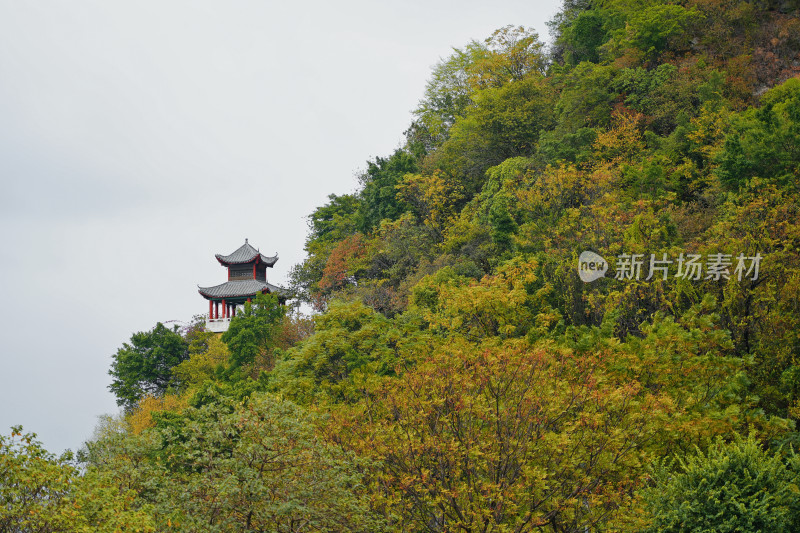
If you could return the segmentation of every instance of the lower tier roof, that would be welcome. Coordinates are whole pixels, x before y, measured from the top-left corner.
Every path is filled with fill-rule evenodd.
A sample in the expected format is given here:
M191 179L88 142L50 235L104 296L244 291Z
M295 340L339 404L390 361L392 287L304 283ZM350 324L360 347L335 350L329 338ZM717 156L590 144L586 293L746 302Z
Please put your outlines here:
M245 280L229 281L219 285L211 287L199 287L198 292L207 299L247 297L253 297L257 294L266 291L282 297L288 297L288 292L284 289L260 280L249 279Z

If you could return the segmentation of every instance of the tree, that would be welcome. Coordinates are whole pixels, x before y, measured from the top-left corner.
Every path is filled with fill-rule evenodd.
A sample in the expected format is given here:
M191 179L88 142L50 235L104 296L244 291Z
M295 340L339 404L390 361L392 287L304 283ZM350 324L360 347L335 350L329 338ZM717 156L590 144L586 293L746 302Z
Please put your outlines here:
M291 402L265 394L255 393L242 399L216 394L204 405L162 417L156 426L134 435L111 431L88 445L88 468L111 477L120 485L130 486L151 511L158 531L228 533L247 531L268 531L277 533L330 532L349 531L367 533L384 531L385 522L370 509L360 471L365 467L364 461L321 438L315 428L316 418Z
M488 88L497 88L509 83L520 81L543 72L546 61L542 51L543 45L535 32L524 27L507 26L497 30L483 42L471 41L462 49L457 49L445 60L440 61L434 68L431 78L426 85L425 96L414 113L419 118L410 130L409 140L423 143L425 152L432 152L449 138L451 127L473 106L476 91Z
M800 480L800 461L792 454L787 465L780 456L764 452L752 435L746 439L738 438L730 444L719 439L704 453L698 449L695 455L677 459L674 471L663 464L654 473L654 486L643 493L653 522L644 532L676 533L691 532L745 533L765 532L778 533L798 531L800 527L800 504L798 500L798 484Z
M66 457L56 458L41 447L40 443L35 440L35 434L22 434L21 427L14 427L10 438L0 435L0 531L42 531L65 532L70 531L77 517L69 514L70 486L76 472L67 462Z
M391 320L358 302L349 303L334 301L324 314L315 316L315 334L301 345L287 352L277 364L270 381L273 387L283 395L302 405L310 405L325 400L336 402L358 400L359 394L355 381L369 374L387 375L392 373L398 361L398 345L402 336Z
M500 87L508 83L521 81L529 77L543 74L545 70L546 58L542 52L543 46L536 32L521 26L508 25L493 32L491 36L485 40L485 48L487 53L479 55L469 68L471 85L476 88Z
M360 207L360 201L355 195L343 195L339 196L331 194L327 204L316 209L308 218L310 232L305 243L305 249L309 257L301 263L293 267L290 273L292 292L305 301L310 303L318 291L318 282L322 278L328 256L337 243L343 239L356 233L358 225L357 217Z
M358 219L360 231L365 234L380 224L383 219L395 220L409 209L398 197L396 186L402 179L405 174L417 172L417 163L413 156L403 150L397 149L393 155L388 158L377 157L374 162L369 161L367 171L359 178L364 187L360 193L361 203L359 204Z
M13 427L10 438L0 434L0 531L8 532L55 533L91 533L132 532L151 533L155 530L147 512L137 509L132 505L135 495L110 483L106 477L89 472L82 476L71 462L70 452L58 457L46 451L33 433L23 434L21 427Z
M286 311L274 294L258 294L253 302L246 302L243 311L239 312L232 320L227 331L222 335L221 340L226 343L230 351L229 361L231 370L235 370L258 361L260 367L264 369L271 369L274 362L272 351L276 337Z
M563 26L561 33L556 42L556 54L558 58L562 57L565 62L572 65L576 65L584 61L598 63L600 59L599 48L608 38L608 33L604 27L605 20L602 12L598 10L580 12L568 25Z
M457 118L463 115L472 102L471 96L474 88L470 82L470 70L477 60L488 55L488 51L482 43L472 41L463 49L454 49L453 54L435 65L430 80L426 83L425 95L414 112L418 119L414 130L418 135L422 133L425 150L429 152L441 145L449 137L449 131Z
M587 11L591 13L592 5L591 0L563 0L561 10L554 15L553 19L547 22L552 41L550 56L555 62L560 63L569 59L568 53L573 51L575 47L575 35L570 33L570 26L575 24L576 19ZM577 37L583 37L583 32L579 32Z
M159 322L150 332L139 332L132 335L130 344L124 343L114 356L109 373L114 379L109 388L117 397L117 404L130 411L144 395L159 396L178 383L172 373L172 368L188 358L187 342L175 331L169 329Z
M341 240L329 253L323 273L318 285L320 292L320 296L327 297L333 292L355 283L356 273L364 267L363 260L367 252L365 241L362 234L358 233ZM322 308L321 301L317 308Z
M452 223L458 204L463 201L465 195L462 186L457 180L443 172L437 171L430 175L420 174L407 174L397 187L398 193L405 203L410 206L417 221L430 229L438 240L442 240L444 228ZM395 223L386 225L382 230L391 225L402 224L408 218L401 218Z
M502 192L497 194L491 204L489 212L489 218L492 228L492 238L499 250L506 251L510 250L512 241L512 236L517 228L517 224L511 215L509 209L510 198Z
M473 106L468 109L464 116L459 118L450 130L450 137L433 157L436 163L461 179L469 192L474 194L482 186L487 169L509 158L520 156L529 157L535 153L540 134L554 127L556 96L553 89L541 75L535 74L520 80L507 82L501 86L490 86L475 93Z
M671 41L680 39L688 42L687 28L702 19L702 15L694 8L688 9L679 5L667 4L656 4L629 11L626 26L614 32L615 45L623 49L632 48L636 50L645 61L654 60L672 44L672 49L679 48Z
M180 382L182 389L190 389L198 386L207 380L214 379L218 370L228 364L230 357L230 351L225 343L215 334L211 333L205 344L197 349L189 348L189 358L173 368L173 375Z
M796 190L800 185L800 106L800 80L792 79L768 91L762 98L763 106L759 109L749 109L733 120L733 129L726 139L723 149L717 159L719 166L718 173L722 181L732 189L739 189L749 179L757 176Z
M379 502L398 515L398 528L403 531L524 531L583 532L607 521L624 502L643 474L640 466L646 459L643 445L651 438L661 410L659 399L635 383L616 383L601 371L602 354L579 355L544 345L531 348L525 341L487 342L478 347L456 339L436 350L399 379L386 379L370 391L351 413L333 412L341 439L362 454L373 454L383 461L375 475Z
M352 195L339 195L332 194L328 196L329 202L325 205L316 209L308 218L310 231L306 244L306 248L308 252L315 242L327 242L336 241L353 233L356 227L355 220L355 215L359 208L359 199Z

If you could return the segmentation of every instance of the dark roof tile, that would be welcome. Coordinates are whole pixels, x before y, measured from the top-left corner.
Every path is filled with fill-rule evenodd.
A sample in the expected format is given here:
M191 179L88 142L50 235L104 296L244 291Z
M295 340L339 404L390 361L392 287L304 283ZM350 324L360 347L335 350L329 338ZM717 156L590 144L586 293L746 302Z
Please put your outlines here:
M287 290L259 280L239 280L237 281L229 281L219 285L211 287L198 287L198 292L206 298L224 298L245 297L254 296L266 289L271 293L284 297L288 297L289 293Z
M252 261L258 256L260 256L262 262L271 268L277 262L278 258L277 254L270 257L266 256L250 245L246 240L245 244L229 255L216 254L215 256L219 262L225 265L250 263Z

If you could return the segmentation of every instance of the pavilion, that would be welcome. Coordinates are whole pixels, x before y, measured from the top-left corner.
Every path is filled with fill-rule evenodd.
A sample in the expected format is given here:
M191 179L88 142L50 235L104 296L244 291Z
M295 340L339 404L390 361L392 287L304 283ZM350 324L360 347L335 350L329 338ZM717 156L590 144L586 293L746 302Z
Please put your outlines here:
M237 307L243 306L245 302L251 301L258 293L275 293L281 302L285 304L288 294L286 290L267 282L266 269L274 266L278 259L277 254L269 257L262 254L245 240L245 244L230 254L226 255L216 254L215 256L219 263L228 268L228 281L219 285L208 287L198 287L198 292L209 301L209 309L206 321L206 330L214 332L223 332L227 330L231 319L236 315Z

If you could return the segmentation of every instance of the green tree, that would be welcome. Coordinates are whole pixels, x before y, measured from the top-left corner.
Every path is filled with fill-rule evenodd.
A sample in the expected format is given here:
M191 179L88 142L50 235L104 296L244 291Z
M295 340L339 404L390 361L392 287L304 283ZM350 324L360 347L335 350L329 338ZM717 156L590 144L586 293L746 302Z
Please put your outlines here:
M439 146L448 138L450 129L458 117L462 116L472 103L473 86L470 82L470 70L478 59L487 55L488 51L482 43L472 41L462 49L453 49L453 53L447 59L439 61L434 67L430 79L427 83L424 96L414 113L417 117L417 121L410 131L414 132L417 138L424 146L425 151L430 152Z
M398 360L398 344L401 340L401 333L390 320L359 302L348 303L335 300L325 313L315 317L315 334L301 345L287 352L277 364L271 378L271 385L285 396L303 405L309 405L323 399L336 402L357 400L361 393L356 383L370 374L384 375L393 373Z
M552 43L550 51L550 56L553 61L558 64L562 64L567 58L567 53L570 51L572 43L576 39L571 35L565 35L569 30L570 26L574 24L577 18L586 12L592 10L592 0L562 0L561 4L561 8L547 24L551 37Z
M476 91L488 88L497 88L509 83L520 81L543 72L547 60L542 52L543 46L536 33L524 27L507 26L497 30L483 42L471 41L462 49L457 49L445 60L440 61L433 69L432 75L426 86L425 95L414 113L418 118L407 133L410 145L422 143L424 152L431 153L449 138L451 127L473 106Z
M374 162L369 161L367 170L360 178L363 188L360 193L360 200L358 214L358 222L360 231L365 234L380 224L383 219L395 220L409 208L398 198L396 186L402 179L405 174L417 172L417 163L413 156L402 150L398 149L388 158L377 157Z
M366 466L359 458L324 440L315 428L316 418L294 404L270 395L255 393L241 399L212 392L204 405L189 408L180 413L163 414L155 427L134 435L111 430L88 445L88 467L112 477L118 484L129 486L149 508L159 531L226 533L246 531L268 531L278 533L299 533L305 531L333 532L350 531L367 533L383 531L385 523L369 507L360 471Z
M600 10L592 10L579 13L567 26L563 27L560 37L557 42L558 49L566 63L576 65L584 61L595 63L600 62L600 46L605 43L609 36L605 27L605 18Z
M512 237L518 226L510 213L509 206L510 200L507 194L501 192L494 197L489 212L489 219L492 229L492 239L501 251L506 251L510 250L512 242Z
M688 41L686 29L691 25L702 19L702 14L694 8L686 8L680 5L656 3L647 7L647 5L632 9L623 2L623 9L628 10L628 18L624 28L616 31L614 37L617 45L623 48L633 48L642 54L642 58L647 61L654 60L671 44L674 49L679 47L674 41L681 40Z
M177 331L171 330L159 322L150 332L139 332L132 335L130 344L124 343L114 356L109 374L114 378L109 388L117 396L117 404L129 411L145 395L159 396L177 384L172 372L172 368L188 358L187 342Z
M258 294L254 301L245 303L244 310L237 313L230 323L228 330L222 335L221 340L226 343L230 351L230 369L234 371L258 361L260 368L270 370L274 363L272 351L275 344L278 332L286 312L285 307L280 304L276 295L272 294Z
M329 202L325 205L316 209L308 218L310 233L306 243L307 250L312 243L336 241L353 233L356 228L354 216L359 208L359 199L353 195L338 195L332 194L328 196Z
M10 438L0 435L0 531L70 531L80 517L68 513L71 493L70 482L75 478L75 471L67 462L67 457L57 458L43 449L33 433L23 435L21 427L14 427Z
M182 389L190 389L198 386L207 380L213 380L217 374L218 370L228 364L230 359L230 351L225 343L221 340L219 335L211 333L202 349L193 349L190 345L189 358L173 368L173 374L181 384Z
M500 87L508 83L521 81L532 76L537 76L544 73L546 62L546 58L542 52L543 46L537 33L522 26L509 25L495 31L485 42L487 53L477 56L474 64L469 67L471 85L476 88Z
M652 525L643 531L655 533L726 532L748 533L763 532L778 533L799 531L800 525L800 475L798 458L792 454L788 466L780 456L765 452L751 435L748 439L737 438L736 442L724 443L720 438L705 453L699 450L695 455L677 459L675 471L662 464L654 473L654 486L643 494L652 518Z
M800 79L791 79L783 84L768 91L762 98L762 107L758 109L749 109L733 120L733 129L727 137L722 151L718 157L719 168L718 173L722 181L731 188L738 189L750 178L761 177L795 189L800 186Z
M507 159L520 156L529 157L535 153L540 134L554 127L556 118L554 112L556 97L552 88L542 76L536 75L498 87L492 87L481 90L475 96L475 105L452 126L450 139L443 144L435 158L437 164L462 180L467 191L474 194L480 190L487 170Z
M58 457L44 449L34 433L23 434L21 427L14 427L9 438L0 434L0 532L52 533L135 532L147 533L155 531L148 513L133 506L135 494L116 485L95 472L88 472L81 476L73 464L70 452Z

